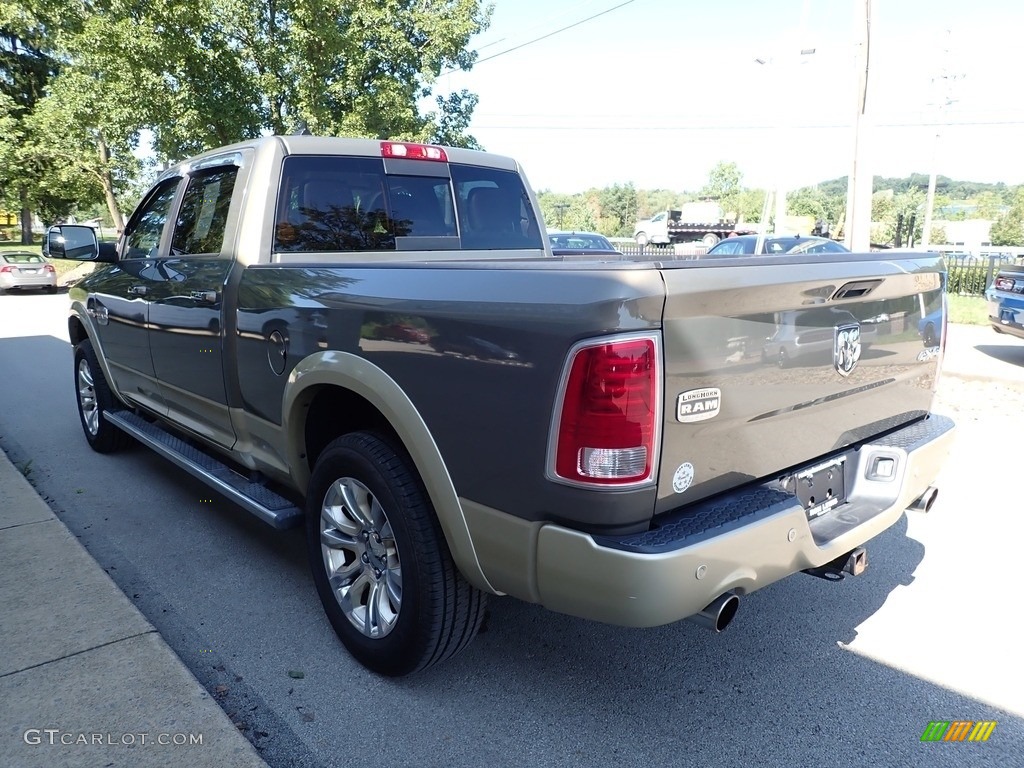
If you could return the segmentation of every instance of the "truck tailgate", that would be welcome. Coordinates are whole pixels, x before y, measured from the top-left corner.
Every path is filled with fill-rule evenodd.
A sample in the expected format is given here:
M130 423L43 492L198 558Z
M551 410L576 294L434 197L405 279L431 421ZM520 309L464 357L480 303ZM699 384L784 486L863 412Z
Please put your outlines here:
M667 295L663 323L665 367L664 423L656 515L747 482L767 480L922 417L930 410L941 354L941 339L922 330L926 316L942 318L944 272L939 256L905 253L891 260L876 252L869 255L844 254L788 260L782 256L731 261L662 263Z

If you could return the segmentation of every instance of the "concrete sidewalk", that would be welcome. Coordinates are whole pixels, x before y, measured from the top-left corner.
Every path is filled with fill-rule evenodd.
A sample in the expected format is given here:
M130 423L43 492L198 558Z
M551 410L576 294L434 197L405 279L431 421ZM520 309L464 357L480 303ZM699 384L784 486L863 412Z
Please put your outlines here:
M989 326L959 325L949 325L943 365L943 375L955 376L967 380L998 380L1024 385L1024 339L998 333Z
M163 766L259 767L267 764L150 624L92 558L0 450L0 723L0 766L34 767Z

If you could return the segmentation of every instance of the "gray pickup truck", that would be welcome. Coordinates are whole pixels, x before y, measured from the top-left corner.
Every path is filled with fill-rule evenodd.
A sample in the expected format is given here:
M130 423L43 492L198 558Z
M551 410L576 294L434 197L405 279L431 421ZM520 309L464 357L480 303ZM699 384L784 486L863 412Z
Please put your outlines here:
M922 350L917 322L944 306L944 266L929 254L824 254L687 261L553 256L533 192L516 161L489 153L387 141L274 136L213 151L166 170L141 201L115 248L100 245L89 227L57 226L46 237L49 256L103 262L69 292L75 387L85 437L94 450L110 453L134 437L275 527L305 525L310 563L323 606L342 642L361 663L385 675L408 674L449 657L468 645L482 622L487 595L510 595L571 615L627 626L656 626L689 617L719 632L734 618L740 597L801 570L836 581L867 566L863 544L892 525L907 508L932 506L935 477L950 448L954 424L930 411L940 369L941 346ZM780 338L793 346L784 362L777 358Z

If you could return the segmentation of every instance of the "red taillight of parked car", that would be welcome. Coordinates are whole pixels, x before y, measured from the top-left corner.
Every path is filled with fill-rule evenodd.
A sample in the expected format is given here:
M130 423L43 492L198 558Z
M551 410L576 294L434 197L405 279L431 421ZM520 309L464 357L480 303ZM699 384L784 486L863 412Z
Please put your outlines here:
M0 273L10 273L15 271L15 268L9 265L5 265L1 267L0 268Z
M1015 286L1015 279L1000 276L995 279L995 288L998 290L1009 291L1013 291Z
M43 266L43 270L48 273L55 273L56 271L54 267L50 264L46 264Z
M576 349L565 378L560 410L557 420L554 471L558 478L575 483L602 485L619 485L643 482L650 479L653 472L658 408L658 346L652 336L599 342Z

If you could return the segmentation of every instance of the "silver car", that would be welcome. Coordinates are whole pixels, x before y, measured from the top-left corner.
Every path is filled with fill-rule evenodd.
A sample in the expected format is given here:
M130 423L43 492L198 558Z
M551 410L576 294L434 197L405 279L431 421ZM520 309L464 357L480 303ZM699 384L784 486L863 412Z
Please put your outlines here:
M55 268L39 254L25 251L0 252L0 290L9 291L17 289L41 289L51 293L57 290L57 278Z

